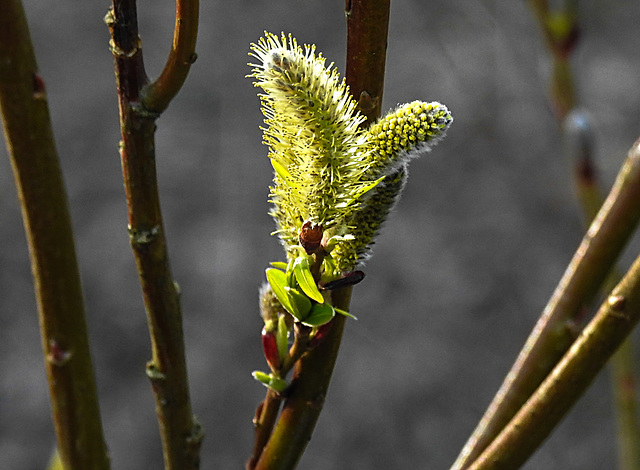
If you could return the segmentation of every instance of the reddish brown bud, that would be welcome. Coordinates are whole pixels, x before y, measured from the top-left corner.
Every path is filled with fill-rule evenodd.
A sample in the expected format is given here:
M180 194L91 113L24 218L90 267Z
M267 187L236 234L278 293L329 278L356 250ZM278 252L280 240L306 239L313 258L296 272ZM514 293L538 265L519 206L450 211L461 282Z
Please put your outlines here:
M62 347L56 340L52 339L49 342L49 350L46 358L48 362L56 366L61 367L69 361L71 357L71 352L64 349Z
M45 84L43 78L39 74L35 73L33 75L33 94L34 98L39 99L43 99L46 95Z
M263 327L262 334L262 343L265 357L268 364L272 371L277 371L280 366L280 359L277 346L276 336L274 332L268 331Z
M309 345L311 348L315 347L321 343L327 335L332 328L333 324L333 321L329 321L329 322L319 326L316 332L311 339Z
M300 231L299 240L301 245L309 255L315 253L320 246L323 236L323 227L320 225L316 225L309 221L306 221L303 225Z

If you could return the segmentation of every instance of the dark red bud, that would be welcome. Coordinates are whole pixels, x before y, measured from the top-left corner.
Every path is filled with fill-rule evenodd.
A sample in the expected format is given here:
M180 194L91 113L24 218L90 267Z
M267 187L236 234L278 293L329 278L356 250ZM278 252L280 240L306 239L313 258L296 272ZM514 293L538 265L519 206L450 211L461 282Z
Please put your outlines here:
M312 348L316 346L321 343L328 334L331 329L333 324L333 320L318 327L317 331L311 339L309 345Z
M60 367L67 363L71 357L71 352L64 349L62 347L56 340L52 339L49 342L49 350L46 358L48 362L56 366Z
M277 346L276 336L274 332L270 332L263 328L262 333L262 343L265 357L268 364L272 371L277 371L280 366L280 359Z
M41 99L39 98L44 98L46 94L45 85L43 78L39 74L35 73L33 75L33 92L34 98Z
M315 253L320 246L323 236L323 227L320 225L316 225L309 221L306 221L303 225L300 231L299 240L301 245L309 255Z

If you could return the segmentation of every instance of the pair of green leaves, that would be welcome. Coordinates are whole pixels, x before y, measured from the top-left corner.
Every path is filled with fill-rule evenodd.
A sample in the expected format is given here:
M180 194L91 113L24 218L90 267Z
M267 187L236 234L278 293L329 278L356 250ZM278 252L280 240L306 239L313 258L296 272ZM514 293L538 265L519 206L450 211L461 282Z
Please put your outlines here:
M352 317L348 312L336 309L329 303L325 301L323 296L319 289L311 271L310 257L302 256L292 260L288 263L278 262L272 263L273 267L266 270L267 280L275 295L286 311L290 313L298 322L311 327L316 327L326 324L335 316L336 312Z

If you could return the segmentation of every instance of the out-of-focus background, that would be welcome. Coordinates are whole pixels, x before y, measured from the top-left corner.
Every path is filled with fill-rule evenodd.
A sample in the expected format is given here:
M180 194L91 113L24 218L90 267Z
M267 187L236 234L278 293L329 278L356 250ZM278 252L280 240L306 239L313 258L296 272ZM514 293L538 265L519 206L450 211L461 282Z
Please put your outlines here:
M583 224L574 198L571 171L559 130L548 105L549 58L525 2L393 0L391 15L384 108L415 99L442 101L456 117L447 138L427 157L412 163L406 193L376 243L365 281L355 289L351 310L360 320L349 322L327 402L300 468L307 470L448 468L493 396L580 241ZM198 59L182 91L158 122L157 145L159 180L174 274L182 289L186 339L194 409L207 432L202 452L202 469L241 469L252 447L252 415L265 390L249 374L266 367L261 352L257 292L269 262L283 257L266 210L271 171L261 139L259 102L250 79L246 79L249 45L266 30L291 32L302 43L315 43L328 59L344 70L345 25L342 1L202 1ZM45 80L74 223L103 418L114 470L155 470L162 467L153 400L143 367L150 355L144 311L126 231L126 215L118 153L118 116L108 32L102 20L109 2L25 1L42 76ZM0 157L0 468L14 470L42 470L54 444L27 250L11 173L3 144ZM623 0L615 2L581 1L582 39L574 61L580 99L593 115L602 180L608 188L640 128L639 2ZM604 373L525 468L554 470L612 468L615 451L609 375ZM174 3L140 0L138 9L146 62L150 76L159 74L170 46Z

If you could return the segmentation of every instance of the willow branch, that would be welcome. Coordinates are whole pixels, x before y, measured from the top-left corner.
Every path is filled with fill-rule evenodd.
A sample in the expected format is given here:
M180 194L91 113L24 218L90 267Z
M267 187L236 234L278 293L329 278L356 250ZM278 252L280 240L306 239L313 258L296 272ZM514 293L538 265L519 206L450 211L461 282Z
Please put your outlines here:
M141 93L147 83L137 25L136 0L115 0L106 20L112 37L111 47L114 57L119 104L122 139L120 149L127 204L130 241L136 262L146 309L152 348L152 359L147 365L147 374L151 382L156 402L156 409L164 453L165 469L170 470L186 470L199 468L199 449L203 433L192 413L189 392L179 292L171 273L158 192L155 163L155 151L154 136L156 115L140 104Z
M629 334L640 318L640 257L638 257L629 271L603 304L594 318L584 330L565 356L511 421L491 444L469 468L469 470L509 470L519 468L538 447L589 385L608 360Z
M199 5L199 0L176 0L176 16L173 43L168 59L160 76L142 91L142 101L145 108L159 113L164 111L181 88L189 72L191 66L197 58L195 50L198 27Z
M640 141L637 141L632 147L611 191L601 209L591 225L524 347L484 416L452 468L458 470L467 467L504 427L557 363L572 344L577 335L575 323L583 308L592 301L640 219L640 206L637 202L640 198Z
M640 470L640 425L638 417L637 369L634 338L630 335L622 344L610 360L611 378L616 416L618 460L618 470ZM593 220L604 199L600 190L593 157L594 140L592 127L589 116L581 110L573 110L565 121L565 132L569 138L570 152L571 159L574 163L576 176L576 188L586 220ZM610 292L623 276L618 269L613 269L601 291Z
M390 0L346 0L345 11L347 22L347 37L346 80L352 94L359 103L359 111L368 118L365 125L369 125L380 116L384 83L389 18L390 12Z
M346 318L342 315L337 315L331 322L332 326L323 340L296 363L291 384L287 392L287 397L274 430L255 467L256 470L277 470L294 469L305 450L323 406L338 353ZM332 302L335 307L348 311L352 288L348 288L332 292Z
M0 108L3 126L19 197L28 241L38 307L41 334L54 423L61 460L66 468L109 469L109 461L104 439L89 346L82 294L67 199L52 131L44 83L37 73L37 65L23 8L19 0L0 1Z

